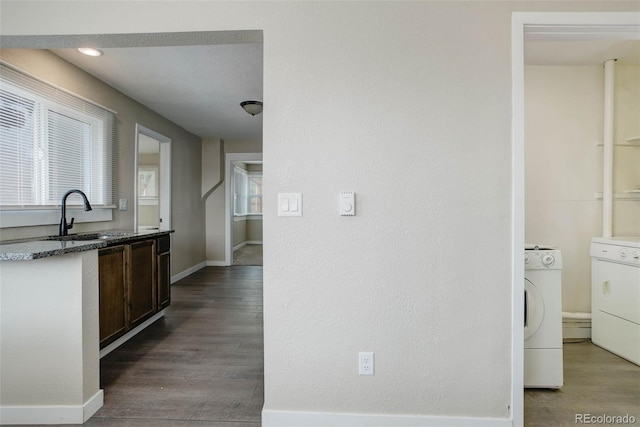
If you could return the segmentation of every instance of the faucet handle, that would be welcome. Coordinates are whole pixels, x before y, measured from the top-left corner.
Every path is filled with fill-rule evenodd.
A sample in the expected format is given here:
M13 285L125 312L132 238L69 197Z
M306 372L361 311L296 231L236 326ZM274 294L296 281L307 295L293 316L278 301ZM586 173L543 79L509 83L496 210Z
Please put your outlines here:
M71 220L67 226L67 229L71 229L73 228L74 220L76 218L72 217Z

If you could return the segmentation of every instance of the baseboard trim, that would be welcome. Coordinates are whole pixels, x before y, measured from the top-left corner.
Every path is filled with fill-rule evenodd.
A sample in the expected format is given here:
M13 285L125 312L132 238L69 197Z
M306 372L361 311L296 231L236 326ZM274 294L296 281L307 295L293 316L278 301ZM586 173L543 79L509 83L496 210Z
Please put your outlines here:
M124 335L100 350L99 357L102 358L139 333L153 323L159 319L164 316L164 310L162 310L144 322L128 332Z
M226 265L225 261L224 261L208 260L210 261L206 261L206 266L222 267L226 266Z
M585 312L562 312L562 331L563 340L575 340L577 339L582 340L591 338L591 313Z
M73 405L13 406L0 406L0 424L21 425L46 424L83 424L101 408L104 403L104 391L101 389L96 393L82 405Z
M171 284L172 284L180 280L201 269L205 267L206 267L208 262L202 262L198 264L179 273L171 277Z
M418 426L427 427L435 426L442 427L512 427L512 420L508 418L483 418L461 417L450 417L407 415L365 414L333 413L324 413L268 410L262 410L262 427L310 427L314 426L355 427L361 426L372 427L414 427Z

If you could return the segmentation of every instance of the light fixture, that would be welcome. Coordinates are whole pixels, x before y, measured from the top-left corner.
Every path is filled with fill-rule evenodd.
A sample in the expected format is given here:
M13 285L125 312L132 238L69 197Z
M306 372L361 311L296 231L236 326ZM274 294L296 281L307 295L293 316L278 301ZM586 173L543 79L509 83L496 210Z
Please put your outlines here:
M240 106L249 114L253 116L262 113L263 107L263 103L260 101L245 101L240 103Z
M96 57L100 56L104 53L98 49L86 47L84 48L77 48L79 49L77 50L86 55Z

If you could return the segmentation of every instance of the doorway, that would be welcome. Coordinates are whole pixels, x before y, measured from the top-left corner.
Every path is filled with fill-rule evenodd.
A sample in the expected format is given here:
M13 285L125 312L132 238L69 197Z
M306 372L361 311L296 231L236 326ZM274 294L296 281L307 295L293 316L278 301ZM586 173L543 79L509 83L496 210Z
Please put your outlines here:
M136 123L136 144L135 175L136 179L135 188L134 226L135 231L154 230L167 231L171 229L171 139L157 132Z
M638 39L640 35L640 15L636 12L606 13L514 13L512 23L512 157L513 172L512 183L513 216L512 251L514 255L513 261L512 328L513 361L512 368L512 397L514 408L513 418L515 424L521 425L524 421L523 362L523 333L522 320L524 316L524 308L522 302L522 296L524 292L524 261L523 256L525 225L525 178L524 174L525 164L525 93L524 89L525 59L525 41L544 40L595 40Z
M262 210L260 202L260 214L251 214L248 209L244 210L238 206L250 204L248 200L243 197L240 192L236 192L237 186L241 184L235 182L238 168L244 167L246 172L251 172L245 169L250 169L257 170L259 164L260 178L262 177L262 153L226 153L225 159L225 265L230 266L234 264L234 248L238 248L243 243L250 242L254 244L259 243L262 247ZM242 226L246 229L258 229L258 220L259 222L259 241L252 239L234 239L234 235L237 235ZM240 226L236 226L235 223L245 223ZM260 183L260 200L261 198L261 181ZM251 168L246 165L256 165Z

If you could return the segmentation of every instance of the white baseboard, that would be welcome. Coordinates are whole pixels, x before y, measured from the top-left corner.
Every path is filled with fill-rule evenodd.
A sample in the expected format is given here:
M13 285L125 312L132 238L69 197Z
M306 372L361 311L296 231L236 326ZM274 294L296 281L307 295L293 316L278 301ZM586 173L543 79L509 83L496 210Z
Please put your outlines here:
M233 251L235 251L247 245L262 245L263 243L263 241L245 241L233 247Z
M573 340L577 339L582 340L591 338L591 313L587 312L562 312L562 334L563 340Z
M314 426L351 427L365 426L370 427L415 427L419 426L426 427L503 427L512 426L512 420L508 418L490 418L450 417L407 415L363 414L302 412L268 410L262 409L262 427L310 427Z
M222 267L226 266L226 265L225 261L209 260L210 261L206 261L206 266L211 266Z
M171 277L171 284L172 284L193 273L207 266L207 262L202 262L198 264Z
M128 332L124 335L100 350L99 357L102 358L139 333L153 323L159 319L164 316L164 310L162 310L144 322Z
M103 406L104 402L104 393L101 388L98 392L82 405L72 405L14 406L0 406L0 424L23 425L46 424L83 424Z
M591 320L579 320L563 319L562 330L562 334L563 340L584 339L591 339Z

